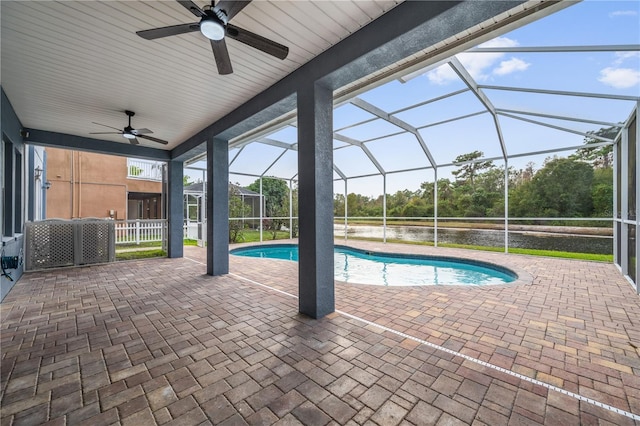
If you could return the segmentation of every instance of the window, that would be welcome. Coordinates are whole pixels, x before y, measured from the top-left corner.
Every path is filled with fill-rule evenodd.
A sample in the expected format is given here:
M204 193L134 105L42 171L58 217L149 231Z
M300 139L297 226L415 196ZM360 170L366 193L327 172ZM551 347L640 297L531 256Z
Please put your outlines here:
M3 160L4 164L3 187L3 216L2 227L4 236L13 236L13 213L14 209L13 198L13 191L14 187L13 180L13 147L11 143L7 141L3 141Z
M16 150L15 154L14 191L14 233L22 233L23 227L23 188L23 171L22 154Z
M0 196L3 198L0 198L0 225L2 229L0 232L0 236L4 234L4 220L6 204L5 201L5 191L4 174L0 172L0 189L1 187ZM4 170L6 169L5 165L4 148L4 141L0 141L0 165L2 165Z
M636 118L630 124L628 134L628 150L627 154L628 168L628 215L627 219L632 220L636 220L636 151L637 147L636 134Z

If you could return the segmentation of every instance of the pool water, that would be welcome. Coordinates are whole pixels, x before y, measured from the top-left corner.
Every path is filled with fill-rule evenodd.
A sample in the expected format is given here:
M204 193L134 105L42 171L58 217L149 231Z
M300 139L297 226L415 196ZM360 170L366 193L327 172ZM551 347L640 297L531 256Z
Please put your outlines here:
M335 246L334 251L334 275L336 280L351 283L391 286L455 285L465 285L476 286L511 283L517 279L517 275L508 269L487 263L458 258L393 254L370 252L339 246ZM231 254L243 256L289 260L298 261L298 246L290 244L281 245L267 245L242 248L231 250Z

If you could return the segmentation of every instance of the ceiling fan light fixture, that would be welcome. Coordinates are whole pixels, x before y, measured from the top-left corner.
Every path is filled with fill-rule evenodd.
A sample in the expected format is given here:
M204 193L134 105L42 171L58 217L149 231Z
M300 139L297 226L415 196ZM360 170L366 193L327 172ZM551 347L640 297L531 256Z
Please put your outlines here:
M212 19L204 19L200 24L200 30L202 34L210 40L219 41L223 39L225 35L225 30L224 26L220 23Z
M201 8L191 0L175 0L192 14L199 18L198 22L173 25L146 30L136 31L137 35L147 40L153 40L161 38L200 31L205 38L209 39L212 51L219 75L226 75L234 72L225 39L232 39L284 61L290 52L288 47L247 30L228 23L253 0L210 0L210 4Z
M130 133L124 133L121 135L125 138L130 139L134 139L137 137L134 134Z

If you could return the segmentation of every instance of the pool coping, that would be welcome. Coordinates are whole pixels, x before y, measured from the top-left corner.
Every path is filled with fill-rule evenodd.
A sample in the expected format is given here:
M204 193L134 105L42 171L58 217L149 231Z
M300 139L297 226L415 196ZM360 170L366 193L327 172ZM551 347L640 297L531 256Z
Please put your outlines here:
M490 260L467 257L460 253L439 255L440 254L413 253L392 250L396 248L400 248L403 245L392 243L382 243L387 248L391 250L385 250L377 247L372 249L366 249L343 243L334 242L334 248L345 248L362 253L395 257L401 256L414 259L421 259L451 261L459 261L473 265L482 266L498 270L503 273L511 274L515 274L517 278L513 281L508 283L492 284L487 284L479 286L471 286L464 284L452 284L409 286L395 285L390 287L367 283L355 283L342 281L334 279L335 282L345 285L365 286L373 286L383 288L448 288L453 287L476 288L481 288L485 289L494 288L509 287L521 285L531 285L535 278L528 272L520 267L498 263L494 259ZM281 240L245 243L242 243L235 247L229 249L229 254L232 255L234 250L245 248L254 247L298 246L297 240ZM476 254L481 253L485 255L491 254L496 255L503 255L508 253L481 252L469 250L469 254ZM255 258L270 261L284 261L291 262L291 260L285 259L261 258ZM439 250L448 250L444 248L436 248Z

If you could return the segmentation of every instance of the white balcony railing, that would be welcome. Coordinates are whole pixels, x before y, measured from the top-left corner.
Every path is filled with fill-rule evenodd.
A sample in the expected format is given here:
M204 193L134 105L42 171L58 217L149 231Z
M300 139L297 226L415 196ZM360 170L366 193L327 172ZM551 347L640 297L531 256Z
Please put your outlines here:
M127 161L128 178L158 181L162 181L162 167L163 163L129 158Z

